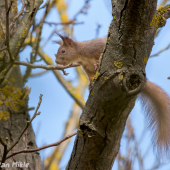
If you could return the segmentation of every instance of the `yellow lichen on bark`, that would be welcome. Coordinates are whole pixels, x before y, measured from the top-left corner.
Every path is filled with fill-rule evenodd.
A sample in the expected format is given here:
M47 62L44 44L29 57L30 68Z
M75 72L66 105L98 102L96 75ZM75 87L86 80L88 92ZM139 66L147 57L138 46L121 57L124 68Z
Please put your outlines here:
M124 77L122 74L119 78L121 80L123 80L123 76Z
M120 62L114 61L114 65L118 68L120 68L118 69L122 68L123 65L122 62Z
M25 27L23 33L21 34L21 38L26 38L27 27Z
M159 8L158 10L161 14L165 13L168 9L169 7L170 9L170 5L167 5L167 6Z
M3 40L3 30L1 24L0 24L0 39ZM1 20L0 20L1 21ZM1 23L1 22L0 22Z
M97 72L96 73L94 77L94 80L98 80L97 79L100 74L101 73Z
M14 0L13 3L12 7L12 11L16 13L18 12L17 5L17 0Z
M148 57L145 57L143 61L143 64L146 65L148 60Z
M19 48L21 45L21 43L20 40L16 46L16 48Z
M16 89L16 88L12 86L6 85L5 87L1 88L0 89L0 108L1 106L10 107L12 110L17 111L22 107L25 102L25 100L22 100L22 98L23 94L21 89ZM1 111L0 114L0 119L2 120L6 120L9 116L9 112L7 111Z
M170 9L170 5L168 5L166 6L158 9L158 10L154 15L152 20L150 24L150 26L155 26L155 30L156 30L161 27L163 27L165 22L165 17L164 19L163 15L168 9L169 7Z
M9 118L9 114L11 114L7 111L0 111L0 119L3 121Z

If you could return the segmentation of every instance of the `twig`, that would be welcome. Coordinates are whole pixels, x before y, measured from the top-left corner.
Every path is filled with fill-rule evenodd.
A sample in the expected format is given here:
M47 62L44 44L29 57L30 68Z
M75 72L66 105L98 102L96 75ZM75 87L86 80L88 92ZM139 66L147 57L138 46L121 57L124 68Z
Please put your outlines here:
M8 9L8 4L7 0L5 0L6 15L6 43L9 55L11 61L13 61L13 59L10 51L9 42L9 12L11 8L13 0L12 2L11 0L11 3Z
M6 144L6 143L1 137L0 135L0 142L4 147Z
M27 111L30 111L36 109L34 107L30 107L30 109L29 107Z
M71 21L63 22L59 23L51 22L44 21L45 24L49 24L50 26L53 25L57 25L55 26L60 25L66 25L73 24L74 25L83 24L85 22L75 22L75 20L69 20Z
M80 94L77 93L75 88L69 83L65 80L58 70L52 70L54 74L58 80L62 85L68 93L76 102L83 110L85 101L84 102L83 98L77 96ZM50 57L48 55L43 52L42 48L39 48L38 53L39 56L44 60L46 64L51 65L49 64L53 64L53 61L48 59L50 59Z
M50 70L47 70L43 71L39 73L31 74L29 77L29 78L37 76L39 76L48 72Z
M152 57L158 56L158 55L166 50L168 50L170 47L170 43L167 47L161 50L157 53L156 54L149 56Z
M30 67L34 69L36 68L40 68L48 70L63 70L67 68L81 66L79 64L75 63L70 64L66 66L56 65L39 65L31 64L26 62L20 61L15 61L14 64L18 65L22 65Z
M166 19L170 18L170 6L165 13L163 15L164 18Z
M89 4L90 0L86 0L84 6L79 10L81 11L77 12L73 18L75 18L72 20L76 20L77 16L81 14L87 14L87 11L89 7Z
M33 46L31 54L31 58L32 56L35 61L36 59L36 58L39 46L41 40L41 36L42 32L43 24L50 8L49 4L49 0L48 0L45 6L47 6L47 7L43 16L40 23L39 24L38 28L36 32L37 32L36 35L37 35L34 43Z
M28 144L28 128L25 132L25 149L28 149L27 142Z
M5 2L4 4L1 4L0 7L4 7L5 6Z
M60 145L61 143L70 138L76 135L78 133L76 132L72 134L67 136L61 140L55 143L43 146L39 148L33 149L23 150L16 152L12 152L14 153L10 155L5 159L7 159L18 154L23 153L30 153L39 151L47 148Z
M14 156L12 158L14 162L17 162ZM19 167L18 168L18 169L23 170L23 168ZM13 153L12 149L11 152L12 153Z
M22 7L20 11L13 20L11 24L10 25L10 33L16 21L19 17L24 11L25 6L27 5L27 1L25 2L23 2Z
M96 39L99 35L99 33L101 26L101 25L97 23L96 33L95 37Z
M18 143L22 136L25 132L35 117L41 113L39 112L38 111L38 110L40 106L42 101L42 96L44 95L40 94L40 97L39 102L37 106L36 110L31 120L29 121L27 121L27 125L26 126L18 138L14 143L7 151L7 153L14 148L14 146Z
M49 5L50 1L51 0L48 0L43 6L38 9L39 10L44 8Z
M1 49L0 48L0 52L8 48L6 47L5 47Z
M0 143L3 145L4 149L2 158L1 163L4 163L6 159L7 151L7 142L5 142L0 136ZM2 169L0 165L0 170Z
M54 29L50 36L48 38L44 43L42 46L42 49L52 37L55 33L59 32L61 30L56 31L58 30Z

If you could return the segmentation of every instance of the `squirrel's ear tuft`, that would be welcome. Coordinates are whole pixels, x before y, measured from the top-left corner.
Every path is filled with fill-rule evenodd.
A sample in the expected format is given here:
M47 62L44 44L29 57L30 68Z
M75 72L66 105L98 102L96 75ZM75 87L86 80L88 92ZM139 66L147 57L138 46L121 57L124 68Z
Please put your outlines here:
M63 41L64 37L64 36L59 33L56 33Z
M74 46L74 42L71 38L67 37L64 37L63 41L65 45L73 47Z
M57 34L63 41L63 42L65 45L73 47L74 45L74 39L73 41L70 37L69 39L69 35L66 35L64 36L58 33Z
M53 42L58 44L61 45L63 44L63 41L53 41Z

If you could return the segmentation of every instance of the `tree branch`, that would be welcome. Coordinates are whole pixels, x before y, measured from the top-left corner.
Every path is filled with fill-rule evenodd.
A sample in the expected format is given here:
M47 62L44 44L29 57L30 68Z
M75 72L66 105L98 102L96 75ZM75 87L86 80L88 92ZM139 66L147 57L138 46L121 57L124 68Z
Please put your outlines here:
M170 47L170 43L167 47L161 50L155 54L154 54L149 57L154 57L159 55L161 53L169 49Z
M75 22L75 20L69 20L71 21L63 22L59 23L51 22L44 21L45 24L49 24L50 26L53 25L57 25L55 26L60 25L67 25L71 24L74 25L83 24L83 22Z
M61 74L58 70L52 70L58 80L63 86L68 93L75 101L83 110L85 102L83 98L77 93L75 88L65 80ZM47 65L54 65L53 61L52 60L46 53L45 54L40 46L38 50L38 55L44 60ZM35 40L33 39L35 38L30 39L29 37L24 43L24 45L31 45L30 42Z
M165 7L169 7L167 9L167 11L165 11L164 15L163 15L165 19L169 19L170 17L170 5L169 5Z
M68 83L63 77L58 70L52 70L58 80L63 86L69 94L82 109L84 108L85 101L83 99L76 91L74 87L69 84ZM38 53L38 55L47 63L45 64L52 65L53 65L52 59L46 54L43 51L39 46Z
M33 116L32 117L30 121L27 121L27 125L26 126L23 130L18 138L14 143L7 151L7 153L14 148L17 143L18 143L22 136L25 132L27 129L31 124L35 117L41 113L39 112L38 111L38 110L40 106L42 101L42 96L44 95L40 94L40 98L36 109Z
M0 52L8 48L6 47L5 47L1 49L0 48Z
M151 50L154 43L155 27L150 25L153 17L156 11L157 1L153 0L148 1L148 3L142 0L137 1L135 0L112 0L112 11L113 19L110 25L108 33L106 45L100 58L98 68L94 80L94 84L90 93L79 122L79 130L74 145L73 151L66 169L70 170L74 169L79 170L84 170L88 169L93 170L97 169L102 170L110 170L118 153L121 139L126 123L127 118L134 106L137 96L143 88L146 80L145 73L145 68L147 59L150 55ZM134 86L136 81L140 81L138 85Z
M21 65L33 68L33 69L40 68L48 70L63 70L67 68L75 67L80 66L79 64L75 63L70 64L66 66L58 65L38 65L32 64L22 61L15 61L14 64L19 65Z
M44 74L48 72L48 70L44 70L46 71L38 72L40 73L30 74L30 76L28 78L39 76Z
M10 33L12 29L15 24L16 21L24 11L24 7L25 8L27 3L29 2L25 1L26 2L22 3L22 6L20 11L13 20L10 25Z
M6 15L6 42L7 48L9 55L11 61L13 61L13 59L10 51L9 40L10 35L9 32L9 12L11 8L13 0L12 2L11 0L11 3L8 9L8 2L9 1L5 0Z
M167 19L170 18L170 5L167 5L167 6L159 8L154 15L150 24L150 26L154 26L155 27L155 31L156 30L161 27L165 26L166 22Z
M14 59L15 60L18 55L19 52L21 47L22 47L23 43L24 42L26 38L30 28L32 25L33 20L37 11L39 8L39 7L43 1L41 0L35 0L34 3L28 3L27 8L29 11L29 13L24 13L23 18L22 16L22 21L17 28L15 33L11 39L10 40L9 45L10 51L12 55L12 59ZM6 75L11 68L13 64L14 63L8 63L4 69L4 66L2 71L1 69L0 76L0 85L4 80ZM8 26L9 28L9 24L7 24Z
M33 149L23 150L16 152L14 152L5 159L8 159L13 156L23 153L30 153L39 151L50 147L58 146L59 145L66 140L76 135L78 133L76 132L72 134L67 136L61 140L55 143L43 146L39 148Z

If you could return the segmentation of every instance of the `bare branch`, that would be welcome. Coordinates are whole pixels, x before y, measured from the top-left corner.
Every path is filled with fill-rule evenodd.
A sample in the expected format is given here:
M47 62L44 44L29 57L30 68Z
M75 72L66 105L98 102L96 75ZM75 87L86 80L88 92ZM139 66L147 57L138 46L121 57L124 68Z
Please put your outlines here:
M11 3L8 9L8 4L7 0L5 0L6 15L6 43L9 55L11 62L13 59L10 51L9 40L9 36L10 38L9 33L9 12L11 8L13 0L12 2L11 0Z
M83 6L80 10L81 11L77 12L73 18L74 18L75 21L77 17L77 16L81 14L87 14L87 10L89 9L89 4L90 0L86 0L84 5Z
M45 46L55 33L59 32L60 30L57 31L55 28L53 31L47 39L42 46L42 48Z
M157 56L161 53L169 49L170 47L170 43L167 47L161 50L157 53L150 56L150 57L154 57Z
M167 19L170 18L170 5L167 5L167 6L159 8L156 12L150 24L150 26L154 26L155 27L155 31L156 30L164 26L165 26L166 22Z
M16 152L12 152L14 153L10 155L5 159L7 159L18 154L23 153L30 153L39 151L47 148L60 145L61 143L70 138L76 135L78 133L76 132L72 134L67 136L61 140L55 143L43 146L39 148L33 149L23 150Z
M0 143L3 145L4 149L2 158L1 163L4 163L6 159L7 151L7 142L5 141L0 137ZM2 169L0 165L0 170Z
M26 6L28 2L26 0L22 5L22 7L20 11L13 20L11 24L10 25L10 33L12 29L15 24L16 21L23 12L25 12L24 9Z
M69 84L68 83L63 77L58 70L52 70L58 80L63 86L69 94L76 102L83 110L84 106L84 102L85 103L83 99L83 98L80 97L78 93L77 93L75 88ZM43 52L42 48L39 48L38 53L41 58L48 64L53 64L52 59L51 61L50 57Z
M81 95L80 97L78 93L77 95L76 89L65 80L58 70L54 69L52 70L58 80L63 86L69 94L83 110L85 102L83 98L81 98ZM48 55L43 52L42 48L39 47L38 51L38 55L44 60L46 64L51 65L53 65L53 61L52 60ZM27 41L23 44L26 45L31 45L30 41L33 39L27 39Z
M167 10L164 14L165 15L163 15L165 19L166 19L170 18L170 5L167 6L169 6Z
M1 137L0 135L0 142L4 147L6 144L6 143Z
M40 114L40 112L38 112L39 107L40 107L42 101L42 97L44 95L40 94L40 99L39 99L39 102L33 116L30 121L29 121L30 125L33 120L34 120L35 117ZM38 113L37 113L38 112Z
M38 112L38 110L40 106L42 101L42 96L44 95L40 94L40 97L39 102L36 109L34 114L30 121L27 121L27 125L26 126L16 141L17 142L13 142L15 143L7 150L7 153L14 148L14 146L18 143L22 136L29 126L36 116L40 114L40 112ZM13 154L12 156L14 156Z
M22 61L15 61L14 64L19 65L27 66L33 68L33 69L38 68L40 68L48 70L63 70L67 68L81 66L79 64L75 63L70 64L66 66L58 65L38 65L32 64Z
M39 10L44 8L49 5L50 1L51 0L47 0L47 1L43 6L39 8Z
M1 49L0 48L0 52L8 48L6 47L5 47Z
M96 33L95 38L98 38L100 29L101 29L101 25L97 23Z
M73 24L74 25L83 24L85 22L75 22L75 20L69 20L71 21L63 22L59 23L51 22L44 21L45 24L49 24L50 26L53 25L57 25L55 26L60 25L66 25Z
M32 74L29 76L29 78L37 76L39 76L48 72L50 70L46 70L44 71L38 73Z

